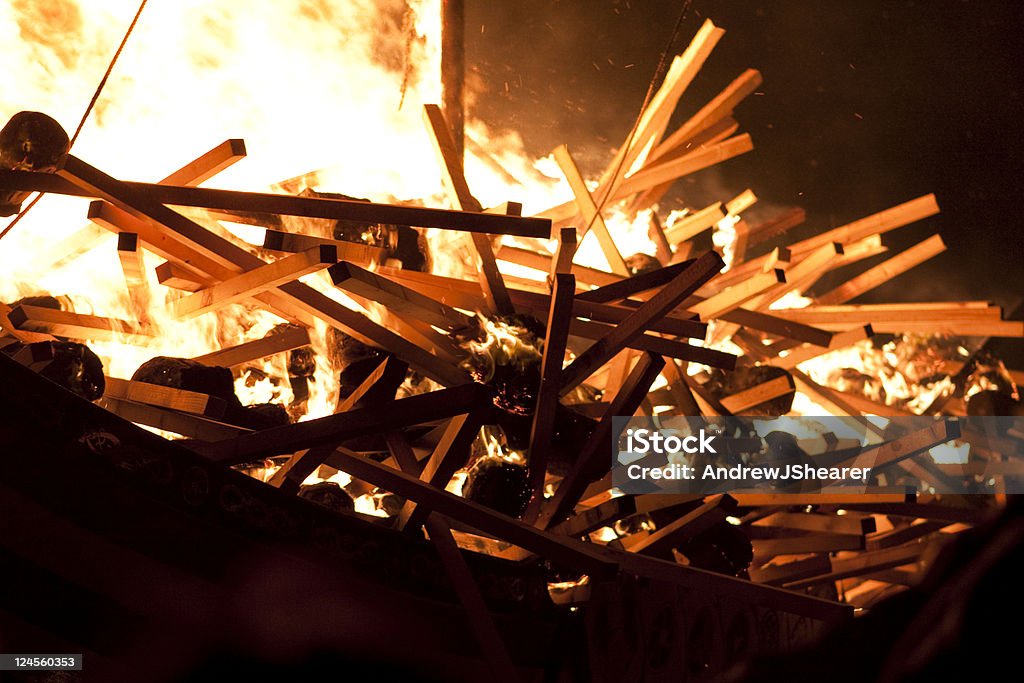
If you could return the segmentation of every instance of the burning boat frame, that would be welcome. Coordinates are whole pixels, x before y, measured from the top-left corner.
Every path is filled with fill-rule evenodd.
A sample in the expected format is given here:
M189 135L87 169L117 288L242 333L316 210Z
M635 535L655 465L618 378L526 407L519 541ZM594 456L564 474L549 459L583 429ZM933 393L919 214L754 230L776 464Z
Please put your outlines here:
M752 227L739 217L753 193L692 212L663 229L652 213L650 231L663 267L633 275L602 216L604 206L622 201L633 214L657 201L673 180L753 149L749 136L737 132L733 110L761 81L750 69L669 136L665 134L676 103L723 32L708 21L674 65L595 190L588 188L566 147L554 154L575 199L530 218L513 202L484 212L472 192L441 109L427 105L424 114L452 210L327 198L195 188L245 155L244 143L230 139L155 184L120 181L71 154L56 173L0 170L0 189L92 197L88 226L54 248L54 262L76 257L107 231L116 233L127 293L138 301L148 284L140 256L145 249L167 260L158 270L161 285L184 292L169 305L182 317L244 300L272 312L295 326L195 359L210 366L232 367L306 346L316 320L388 354L331 416L255 431L218 420L211 396L111 377L98 407L34 375L48 362L30 354L0 359L4 377L23 389L3 397L9 453L45 449L52 460L9 457L2 477L13 509L81 549L101 542L121 559L122 573L153 571L154 545L179 535L191 517L151 538L130 531L167 507L198 515L211 525L202 548L220 546L233 530L269 548L316 549L318 563L362 572L387 589L459 605L446 615L466 620L484 661L512 677L582 665L554 656L538 657L570 607L583 608L583 620L570 628L589 634L587 671L613 678L635 670L602 660L611 645L600 624L614 614L633 613L647 645L626 666L702 674L724 668L740 630L751 649L788 647L915 579L944 538L986 518L992 506L956 506L926 495L900 493L813 495L617 496L607 476L614 417L662 407L681 415L732 416L799 391L834 414L858 419L900 410L820 383L797 366L880 333L940 333L971 337L1024 336L1024 326L983 301L851 306L849 301L945 249L934 236L847 281L803 308L773 308L785 296L806 290L828 272L883 252L880 235L939 212L931 194L757 256L746 256L760 242L782 236L802 220L798 213ZM488 389L471 381L447 332L467 326L474 312L490 316L531 315L546 322L528 449L531 502L519 520L445 490L453 476L468 463L470 446L495 410ZM408 225L464 233L478 278L464 280L386 266L375 247L277 228L274 216ZM126 321L24 304L0 310L2 332L23 344L52 340L147 337L155 332L142 315ZM321 510L292 496L312 474L335 469L405 500L387 524ZM723 522L757 530L749 581L694 568L674 549ZM1021 435L1010 435L955 471L916 467L907 459L953 437L943 433L926 442L913 434L886 442L912 477L1015 475ZM555 474L548 468L560 400L586 381L598 383L607 398L576 406L597 420L567 469ZM5 542L9 565L41 593L71 579L63 557L33 554L32 539L12 528ZM787 372L722 397L687 372L688 363L725 370L765 364ZM440 390L366 406L357 403L383 377L408 368L438 383ZM728 266L716 250L692 255L692 238L728 219L736 227ZM118 593L96 565L89 588L101 613L115 601L141 610L141 598ZM574 223L595 233L611 272L572 263L581 234ZM268 226L262 253L214 226L217 219ZM954 389L928 409L958 413L973 357L950 368ZM366 315L297 280L316 271L380 317ZM807 589L853 579L861 594L842 603L806 594ZM162 550L156 564L213 562L179 542ZM265 483L230 468L272 457L286 458ZM384 457L372 458L349 445L368 433L384 439ZM399 568L394 577L359 559L369 545ZM743 356L687 341L709 335L732 340ZM714 633L710 648L659 649L658 643L692 640ZM609 535L601 531L656 512L660 522ZM558 607L549 600L545 562L572 579L554 587ZM499 260L542 272L547 281L502 273ZM180 445L145 432L131 422L186 436ZM145 514L118 531L108 520L131 509ZM423 424L436 434L426 447L406 430ZM87 623L65 638L93 649ZM195 220L173 207L206 210L210 221ZM69 482L46 482L45 473L56 471ZM128 614L110 616L114 623L134 624ZM896 521L879 530L876 516Z

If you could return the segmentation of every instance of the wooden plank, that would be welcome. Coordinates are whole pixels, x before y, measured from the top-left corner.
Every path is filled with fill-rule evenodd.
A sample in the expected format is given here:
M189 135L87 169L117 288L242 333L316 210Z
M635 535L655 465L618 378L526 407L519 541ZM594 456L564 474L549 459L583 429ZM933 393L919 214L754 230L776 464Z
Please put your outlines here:
M528 455L529 459L529 482L533 497L542 499L548 460L554 433L562 371L565 355L575 289L575 278L572 274L555 273L550 308L548 314L541 366L541 381L537 393L537 399L531 426Z
M330 267L328 271L334 284L347 291L380 303L396 314L406 313L431 325L451 331L472 327L476 323L474 318L405 286L350 263L343 261Z
M601 527L610 525L617 521L637 512L635 504L635 498L631 496L618 496L591 508L581 511L560 524L553 526L550 531L558 534L577 537L587 535Z
M568 517L590 483L604 474L611 465L611 459L608 447L617 435L613 434L613 416L632 415L640 405L650 386L665 364L663 358L648 353L641 357L634 367L626 381L616 394L605 415L599 422L594 431L581 450L570 471L562 481L552 498L545 501L534 500L527 512L527 519L535 519L538 528L547 528L562 521Z
M651 334L641 334L631 339L626 345L629 349L649 352L670 358L697 363L727 370L734 370L738 360L737 356L711 348L673 340ZM575 319L570 322L570 335L596 340L603 339L615 329L612 325L588 320Z
M774 564L757 568L751 568L750 575L753 581L767 585L779 586L812 576L826 574L832 571L832 563L828 554L821 554L806 558L779 564Z
M741 414L747 410L768 401L795 391L795 386L792 376L780 376L731 395L722 398L721 403L729 412L735 415Z
M687 241L716 224L728 215L721 202L717 202L678 220L666 230L666 237L671 243L676 244Z
M875 520L869 516L864 516L820 514L807 514L783 512L777 512L753 522L752 526L763 527L773 527L821 533L847 535L862 535L874 533L876 529Z
M786 269L786 282L778 285L759 298L756 305L747 304L748 308L768 309L771 304L781 299L786 295L795 291L805 292L843 256L843 246L838 243L827 243L802 257L795 263Z
M282 284L294 281L305 275L322 270L337 262L337 251L333 246L321 245L313 248L249 270L242 274L174 301L170 305L171 312L178 318L191 318L228 305L241 302L257 294L273 289Z
M483 422L483 414L477 409L467 413L453 417L448 424L441 438L419 475L420 480L439 489L444 489L456 471L466 465L472 444L476 440ZM406 501L399 513L396 524L397 528L407 531L414 531L420 528L430 514L430 508L419 505L412 501Z
M872 325L865 325L835 334L826 348L811 345L807 345L791 350L785 357L769 359L770 364L780 368L791 369L807 361L833 351L845 348L858 342L872 337L874 333Z
M830 572L813 577L790 582L784 585L790 589L795 590L815 585L866 574L877 571L899 566L920 560L927 546L923 544L914 544L878 551L865 552L851 558L833 560Z
M135 182L123 182L126 189L158 204L208 209L227 212L258 213L312 218L431 227L469 232L510 235L548 239L551 234L551 223L548 219L384 204L361 201L176 186L167 186ZM108 199L94 188L86 188L74 182L66 175L24 171L0 171L0 188L11 189L43 190L49 193Z
M169 288L192 292L198 291L204 287L204 282L208 282L208 278L185 266L180 263L172 261L166 261L155 268L155 273L159 283Z
M984 523L997 514L997 510L992 508L961 507L938 503L922 503L891 501L877 501L863 499L850 501L842 505L849 510L879 514L903 516L914 519L919 518L930 520L976 525Z
M684 261L614 282L576 295L577 300L596 303L611 303L667 284L677 276L692 265L693 261Z
M272 428L245 436L228 443L217 443L210 449L203 449L203 455L228 465L252 461L256 459L339 442L359 436L428 422L468 412L490 403L489 391L484 386L471 383L454 388L431 392L397 400L383 407L368 407L298 423Z
M50 258L49 268L56 269L61 267L90 251L109 233L101 227L93 223L89 223L70 235L50 245L47 250L47 254Z
M558 245L554 257L552 258L549 273L549 282L553 283L555 277L559 274L571 274L573 269L573 261L578 245L578 235L576 229L572 227L568 227L560 229L558 239Z
M764 294L778 285L786 283L787 277L783 269L774 269L767 273L759 273L741 283L726 289L696 304L688 306L688 310L700 316L702 320L710 320L736 309L751 300Z
M868 550L879 550L899 546L919 539L937 531L949 525L944 521L922 521L921 523L895 528L887 532L877 533L868 536L866 546Z
M553 155L574 194L577 206L583 217L584 227L580 235L581 239L592 228L612 272L627 278L630 273L620 252L615 244L600 212L598 205L589 191L579 170L566 145L562 145L553 150Z
M305 346L310 344L308 329L296 326L288 326L278 332L272 333L260 339L253 340L198 356L192 359L209 366L233 367Z
M538 253L528 249L503 244L496 253L496 257L500 260L549 273L553 266L553 261L550 255ZM621 277L608 272L575 264L572 264L571 273L576 277L578 282L593 286L601 286L619 281Z
M924 302L889 304L831 305L813 305L798 309L787 309L776 311L776 315L812 324L836 324L846 321L848 325L892 322L901 320L911 322L940 320L963 321L980 321L999 320L1002 312L1000 307L992 305L984 301L968 302Z
M267 229L264 238L263 247L270 250L292 253L299 253L321 245L328 245L335 248L339 259L362 265L379 264L383 263L386 257L387 251L383 248L350 241L331 239L298 233Z
M138 235L134 233L123 232L118 235L117 251L125 281L130 291L146 285L145 269L142 257L142 253L139 243Z
M124 343L151 343L152 331L148 326L136 322L34 306L20 305L11 309L7 317L15 329L33 332L40 332L79 340L116 341Z
M709 252L696 260L693 265L666 285L653 297L645 302L625 319L610 333L590 347L564 370L561 392L563 396L578 385L625 346L633 338L643 333L652 320L660 318L668 313L702 284L715 275L725 264L716 252Z
M249 432L249 430L208 419L199 416L117 398L105 397L98 402L106 409L129 421L159 429L202 441L213 442L232 438Z
M72 156L60 172L91 193L99 194L136 218L135 222L154 229L156 235L167 243L175 243L180 253L202 257L219 268L233 273L258 267L266 263L242 248L208 231L179 214L136 193L125 185ZM313 316L345 331L363 343L386 348L432 379L449 386L468 381L466 373L374 322L364 315L349 309L319 292L299 282L291 282L281 286L273 293L267 292L256 297L277 309L284 306L286 314L304 319Z
M444 116L437 105L425 104L423 113L424 121L434 147L442 173L442 181L450 202L456 209L480 211L480 205L470 192L462 166L462 156L458 151ZM472 233L472 245L477 263L477 268L487 308L493 314L510 315L515 312L509 299L501 273L498 269L491 242L484 234Z
M795 255L805 253L830 242L848 244L876 234L882 234L936 214L940 211L934 194L928 194L831 230L820 233L812 237L790 245Z
M840 505L848 509L861 509L860 505L868 503L873 504L904 504L908 498L906 491L877 491L870 488L863 492L849 493L827 490L822 493L792 493L770 494L733 492L729 494L736 498L741 507L819 505ZM908 495L912 500L914 494Z
M210 418L215 420L224 416L227 406L226 401L206 394L143 382L106 377L104 397L132 401Z
M736 507L736 500L727 494L719 494L710 497L698 507L681 517L660 528L631 548L633 552L655 556L670 556L672 549L684 540L692 538L718 524Z
M865 540L863 536L832 534L812 534L799 536L768 539L758 539L752 540L753 550L756 557L769 557L781 555L800 555L814 553L825 553L842 551L863 550L865 546Z
M228 139L213 148L162 179L158 184L167 185L178 185L197 186L244 158L247 154L244 139Z
M516 680L515 667L495 623L491 610L484 600L476 580L454 538L448 521L440 515L431 514L425 522L427 531L469 622L475 638L491 667L491 674L498 681L512 682Z
M704 147L679 158L665 160L658 163L649 162L647 166L623 180L619 190L621 196L650 189L673 182L678 179L705 169L751 151L755 148L750 135L744 133L714 144Z

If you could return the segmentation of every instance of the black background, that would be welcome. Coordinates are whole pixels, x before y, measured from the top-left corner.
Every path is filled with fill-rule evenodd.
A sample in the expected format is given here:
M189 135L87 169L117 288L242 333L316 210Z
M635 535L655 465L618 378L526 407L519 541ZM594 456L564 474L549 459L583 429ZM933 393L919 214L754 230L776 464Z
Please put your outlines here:
M1024 114L1021 98L1021 3L1013 1L935 0L927 2L835 1L748 2L719 0L693 0L668 56L682 52L706 17L727 31L683 99L673 126L710 99L746 68L759 69L765 83L737 109L736 118L754 140L755 151L678 183L674 198L663 210L683 200L696 206L731 197L750 186L759 197L753 222L790 206L804 206L809 217L802 231L812 234L930 192L936 193L942 214L885 236L884 240L895 252L939 231L949 251L861 298L858 302L987 299L1013 310L1024 298L1018 267L1021 261L1021 157ZM472 90L471 112L493 126L519 130L532 154L543 155L562 142L569 143L585 172L597 175L629 132L684 2L680 0L585 0L493 2L466 0L466 56Z

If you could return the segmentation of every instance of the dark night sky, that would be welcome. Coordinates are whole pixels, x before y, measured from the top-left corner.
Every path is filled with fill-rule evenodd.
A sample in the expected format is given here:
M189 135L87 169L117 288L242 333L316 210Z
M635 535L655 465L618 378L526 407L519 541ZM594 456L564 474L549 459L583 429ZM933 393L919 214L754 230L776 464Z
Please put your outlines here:
M683 99L682 114L692 113L749 66L761 70L765 84L736 111L742 130L752 134L756 151L678 185L680 194L695 205L732 196L748 186L758 194L762 213L798 204L809 212L805 231L819 232L929 192L936 193L943 214L883 238L896 251L939 231L950 250L895 282L877 289L862 301L989 299L1010 308L1024 299L1024 288L1017 270L1024 255L1020 227L1022 126L1021 4L1015 0L841 1L738 2L723 0L694 0L671 54L683 51L705 16L728 31ZM628 133L684 0L585 0L493 2L467 0L467 67L486 92L477 98L472 111L492 125L520 130L530 151L543 156L559 143L568 142L586 170L596 174Z

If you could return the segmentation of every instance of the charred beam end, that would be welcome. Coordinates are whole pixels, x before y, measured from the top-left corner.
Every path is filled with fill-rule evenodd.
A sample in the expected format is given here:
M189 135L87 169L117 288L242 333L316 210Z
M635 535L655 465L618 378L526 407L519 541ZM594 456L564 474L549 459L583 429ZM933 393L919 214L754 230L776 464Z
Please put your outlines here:
M551 220L507 215L378 204L368 202L222 190L128 182L123 182L131 191L157 203L225 211L235 211L338 220L348 220L438 228L479 233L499 234L548 239L551 233ZM0 171L0 189L26 190L77 196L96 196L62 177L44 173L17 171Z
M194 445L195 449L212 460L228 465L244 463L270 456L331 444L338 444L350 438L391 430L466 413L490 402L490 392L480 384L467 384L451 389L441 390L398 400L384 405L354 410L301 423L287 425L248 434L234 440L206 445Z

